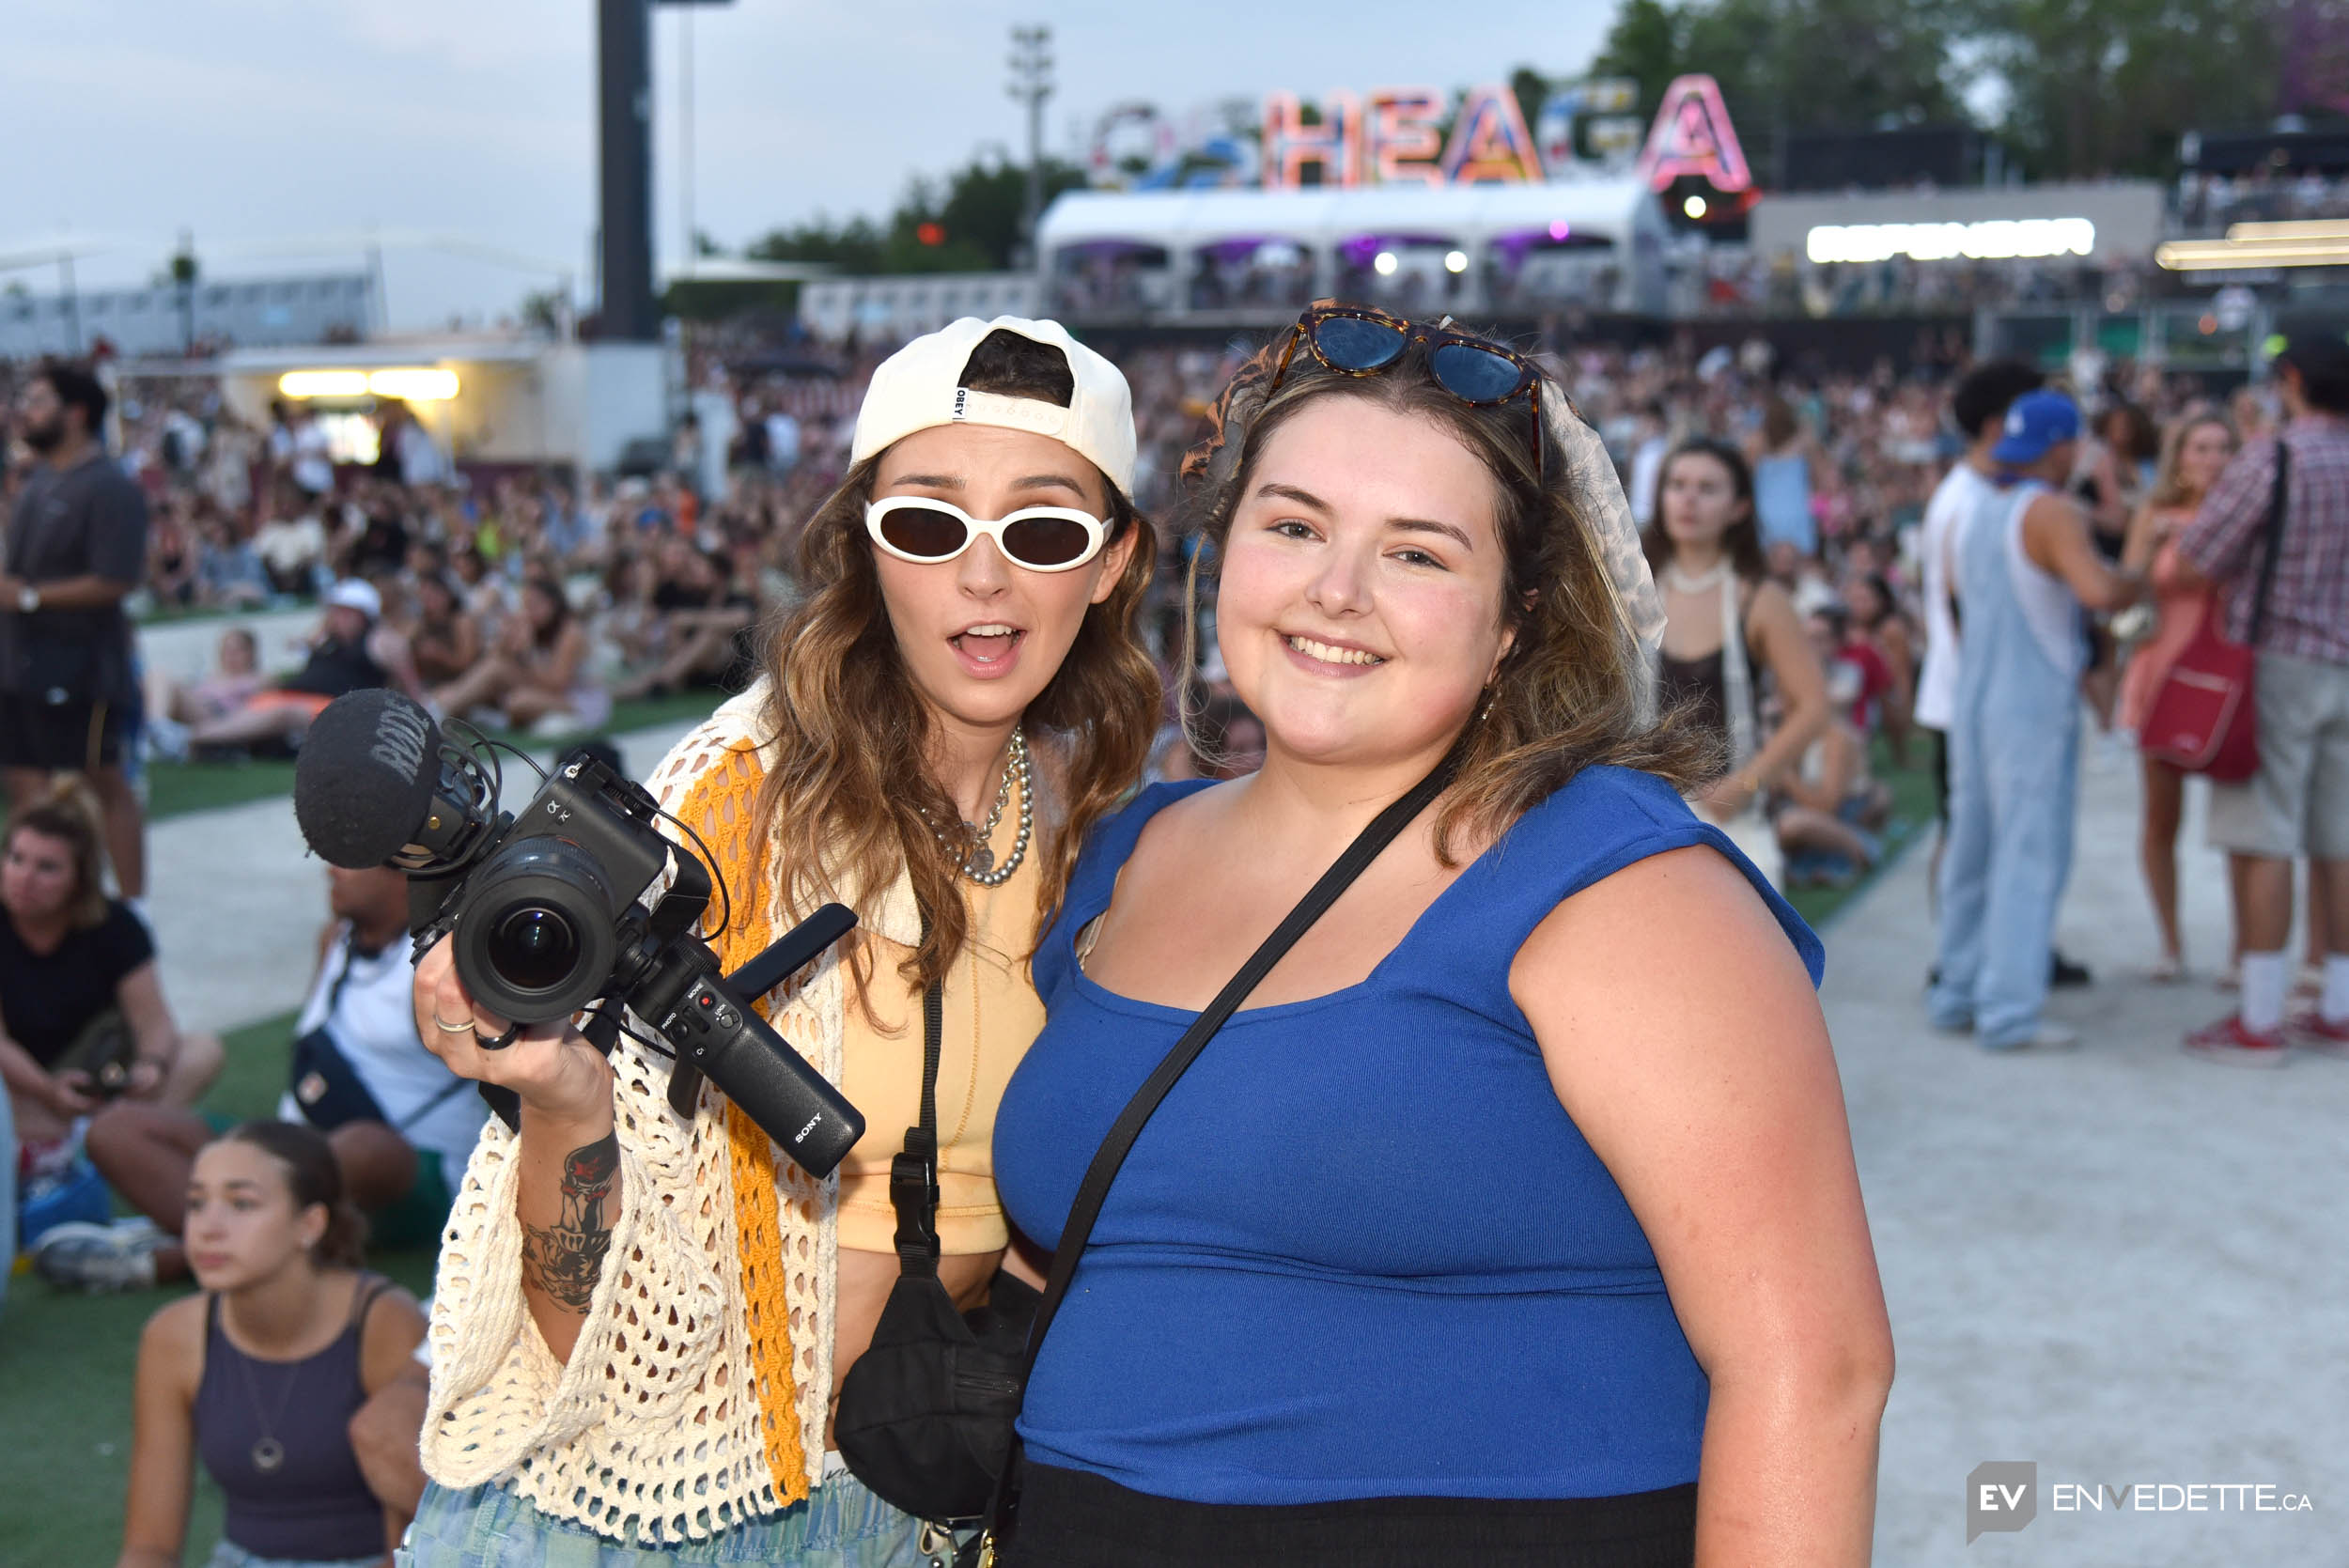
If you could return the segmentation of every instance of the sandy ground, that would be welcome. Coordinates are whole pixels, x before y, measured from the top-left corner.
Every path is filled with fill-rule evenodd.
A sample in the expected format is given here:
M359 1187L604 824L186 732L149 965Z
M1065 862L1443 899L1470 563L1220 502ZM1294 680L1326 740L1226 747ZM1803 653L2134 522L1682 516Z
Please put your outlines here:
M2231 1069L2185 1055L2178 1036L2232 1006L2207 981L2228 945L2222 867L2191 815L2182 862L2189 957L2204 978L2168 986L2141 979L2155 941L2136 863L2136 757L2092 744L2084 785L2078 853L2058 939L2097 973L2092 988L2059 994L2050 1014L2081 1029L2082 1048L2068 1056L1998 1057L1925 1026L1919 993L1931 951L1924 852L1916 852L1831 927L1826 996L1901 1365L1883 1434L1876 1560L1891 1565L2336 1565L2349 1561L2349 1410L2339 1349L2349 1339L2348 1063L2300 1058L2279 1072ZM2038 1464L2037 1516L2020 1530L1966 1541L1967 1481L1976 1465L2001 1459ZM2110 1498L2139 1483L2272 1483L2275 1511L2234 1512L2245 1494L2132 1492L2123 1511ZM2056 1511L2056 1485L2108 1486L2104 1510ZM2284 1512L2285 1492L2310 1496L2315 1512Z

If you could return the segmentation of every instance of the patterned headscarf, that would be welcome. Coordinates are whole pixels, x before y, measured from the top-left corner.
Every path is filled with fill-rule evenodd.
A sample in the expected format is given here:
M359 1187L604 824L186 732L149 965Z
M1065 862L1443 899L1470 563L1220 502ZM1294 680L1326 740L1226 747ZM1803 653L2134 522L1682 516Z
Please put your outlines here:
M1595 552L1604 564L1620 632L1632 645L1626 661L1637 683L1641 722L1652 722L1656 714L1656 656L1660 647L1666 617L1641 544L1641 535L1612 460L1596 432L1582 420L1562 387L1547 377L1542 385L1544 418L1563 467L1575 515L1588 532ZM1210 432L1188 452L1179 472L1184 489L1194 494L1204 486L1224 487L1233 478L1249 432L1267 400L1284 338L1276 338L1237 368L1209 412Z

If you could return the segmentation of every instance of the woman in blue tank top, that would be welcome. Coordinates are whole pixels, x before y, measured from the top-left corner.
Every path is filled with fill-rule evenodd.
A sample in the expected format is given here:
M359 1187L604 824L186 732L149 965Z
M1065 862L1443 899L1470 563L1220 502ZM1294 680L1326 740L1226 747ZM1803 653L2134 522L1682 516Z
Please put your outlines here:
M1469 404L1434 329L1409 327L1403 354L1369 370L1333 371L1310 312L1283 362L1241 372L1197 470L1194 520L1220 571L1216 634L1237 695L1266 724L1263 769L1227 784L1156 785L1096 831L1034 968L1050 1019L1009 1086L996 1126L996 1178L1013 1220L1049 1250L1108 1126L1187 1025L1371 817L1455 753L1458 776L1274 968L1148 1121L1109 1194L1025 1395L1026 1479L1012 1568L1071 1564L1862 1564L1869 1555L1877 1431L1892 1355L1834 1063L1813 992L1821 950L1802 923L1678 794L1709 762L1687 725L1642 712L1641 646L1617 610L1603 557L1563 452L1572 411L1556 385L1536 385L1548 428L1522 396Z
M193 1462L199 1461L226 1496L223 1534L204 1568L357 1568L383 1563L406 1521L374 1491L395 1470L415 1470L356 1452L350 1424L372 1396L410 1372L425 1322L409 1293L358 1268L364 1222L344 1198L339 1171L327 1138L305 1126L253 1121L204 1147L190 1176L185 1244L201 1292L166 1305L148 1320L139 1347L125 1542L117 1568L161 1568L180 1563L191 1498Z

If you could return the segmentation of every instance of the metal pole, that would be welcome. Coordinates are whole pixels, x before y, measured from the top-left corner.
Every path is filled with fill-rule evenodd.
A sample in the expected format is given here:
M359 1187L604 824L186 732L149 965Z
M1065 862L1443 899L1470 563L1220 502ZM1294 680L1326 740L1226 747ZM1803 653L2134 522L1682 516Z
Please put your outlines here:
M388 331L388 298L381 243L371 243L367 252L370 285L370 303L374 318L371 331L362 335L372 336Z
M680 84L681 114L679 175L683 225L682 272L691 275L699 251L695 227L693 56L693 7L686 6L681 13Z
M599 0L599 103L600 208L601 334L610 340L657 341L660 330L652 283L651 237L649 13L646 0Z
M1011 28L1013 51L1009 60L1011 78L1007 92L1015 101L1026 103L1029 113L1027 176L1023 204L1021 237L1028 260L1036 261L1036 233L1043 203L1042 132L1044 104L1053 91L1050 27L1043 24Z
M72 258L70 253L61 253L59 256L63 300L68 326L70 356L79 356L84 349L77 291Z
M174 258L173 271L177 285L183 332L183 356L190 358L194 356L194 316L195 266L191 230L182 229L180 239L180 251Z

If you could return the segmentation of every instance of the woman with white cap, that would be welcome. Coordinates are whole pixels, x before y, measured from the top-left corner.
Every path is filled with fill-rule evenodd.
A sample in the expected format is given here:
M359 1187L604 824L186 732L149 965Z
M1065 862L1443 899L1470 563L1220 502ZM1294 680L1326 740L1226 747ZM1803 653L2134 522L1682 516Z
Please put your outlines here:
M543 1028L490 1050L507 1026L465 995L443 947L420 965L416 998L423 1034L458 1073L510 1087L521 1098L518 1134L492 1121L475 1155L444 1246L432 1329L433 1389L423 1446L428 1490L407 1550L419 1565L746 1561L862 1568L925 1561L919 1524L867 1491L833 1452L832 1406L899 1277L890 1162L923 1110L926 1038L933 1061L940 1280L961 1307L987 1295L1008 1240L989 1164L996 1101L1043 1018L1025 967L1042 916L1058 902L1079 839L1139 777L1155 724L1159 685L1133 628L1154 553L1149 527L1129 503L1136 440L1124 377L1052 322L962 319L903 349L877 370L858 418L848 474L808 522L802 545L807 598L768 643L763 678L677 745L650 781L659 799L706 840L735 912L718 953L731 969L829 899L858 911L859 932L770 998L770 1021L863 1111L869 1131L832 1180L811 1178L711 1088L690 1119L669 1109L666 1068L624 1040L606 1060L575 1032Z

